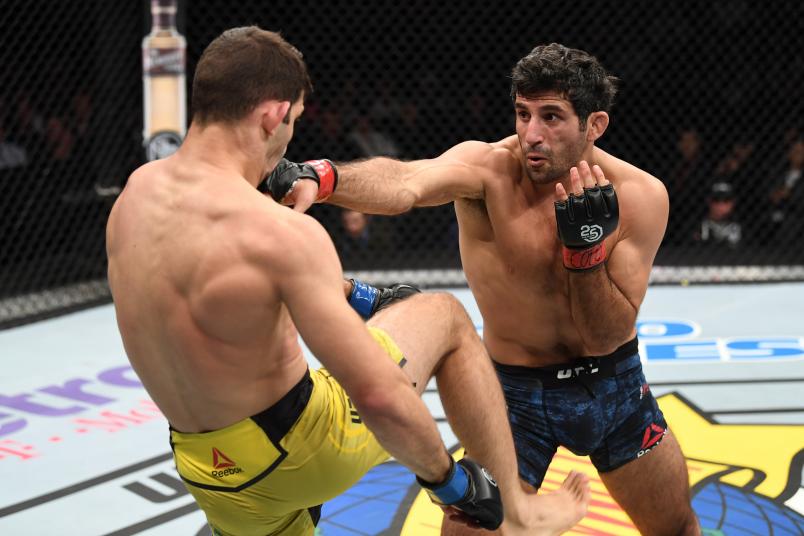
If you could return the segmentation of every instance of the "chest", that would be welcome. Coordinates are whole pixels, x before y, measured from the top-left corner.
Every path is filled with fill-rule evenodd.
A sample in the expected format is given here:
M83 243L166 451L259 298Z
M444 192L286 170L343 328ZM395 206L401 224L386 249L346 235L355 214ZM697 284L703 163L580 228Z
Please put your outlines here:
M466 245L484 242L493 250L495 259L508 276L524 275L531 281L546 279L555 284L565 272L562 264L553 203L552 199L542 199L535 202L527 202L521 199L503 198L488 196L486 200L465 202L460 205L456 204L463 240Z

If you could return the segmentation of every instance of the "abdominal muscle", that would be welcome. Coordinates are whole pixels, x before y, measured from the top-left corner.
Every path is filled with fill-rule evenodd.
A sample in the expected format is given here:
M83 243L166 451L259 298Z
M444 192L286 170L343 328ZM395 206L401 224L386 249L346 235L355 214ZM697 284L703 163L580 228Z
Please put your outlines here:
M515 284L511 284L502 290L496 285L487 286L483 291L474 293L484 321L483 339L492 359L502 364L535 367L566 363L579 356L584 354L583 344L573 324L568 306L562 306L567 299L558 293L540 291Z
M465 274L484 321L484 340L491 356L495 361L506 364L534 367L565 363L585 353L584 345L574 324L570 309L568 276L562 264L558 241L553 235L555 231L536 224L519 226L506 221L493 232L485 215L461 208L457 211L461 225L461 256Z

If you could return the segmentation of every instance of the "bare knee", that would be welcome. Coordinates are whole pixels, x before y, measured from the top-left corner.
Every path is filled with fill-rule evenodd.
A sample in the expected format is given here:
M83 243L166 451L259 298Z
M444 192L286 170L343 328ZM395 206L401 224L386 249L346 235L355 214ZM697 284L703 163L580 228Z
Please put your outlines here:
M448 323L449 333L458 340L469 333L476 334L476 329L463 304L453 294L442 292L429 294L439 311L443 312L444 318Z
M683 516L679 516L678 522L670 534L681 536L698 536L701 534L698 520L691 506L685 509Z

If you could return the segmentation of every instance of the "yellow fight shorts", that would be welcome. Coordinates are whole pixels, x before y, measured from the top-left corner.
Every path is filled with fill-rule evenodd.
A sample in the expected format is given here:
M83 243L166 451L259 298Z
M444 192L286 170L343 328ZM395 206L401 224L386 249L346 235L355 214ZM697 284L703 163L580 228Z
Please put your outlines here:
M344 390L325 369L311 371L278 402L260 413L220 430L203 433L181 433L171 429L171 444L177 469L186 486L205 513L214 535L263 536L276 534L289 535L312 535L319 518L322 503L335 497L349 488L374 466L387 460L389 456L361 420ZM395 362L403 366L405 361L399 348L385 331L375 328L368 329Z

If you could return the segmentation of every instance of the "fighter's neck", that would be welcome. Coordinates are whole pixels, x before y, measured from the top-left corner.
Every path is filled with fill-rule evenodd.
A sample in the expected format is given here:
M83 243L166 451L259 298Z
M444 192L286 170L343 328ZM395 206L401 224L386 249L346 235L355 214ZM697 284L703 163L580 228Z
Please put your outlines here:
M239 130L216 124L212 124L202 128L192 123L186 137L177 154L188 161L206 165L213 168L220 169L223 174L230 175L235 174L244 178L255 187L262 179L264 171L264 158L261 151L253 145L245 134Z

